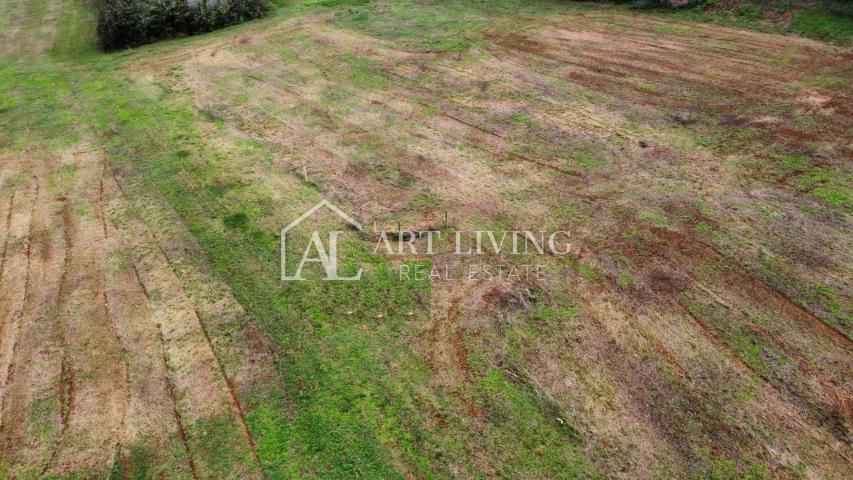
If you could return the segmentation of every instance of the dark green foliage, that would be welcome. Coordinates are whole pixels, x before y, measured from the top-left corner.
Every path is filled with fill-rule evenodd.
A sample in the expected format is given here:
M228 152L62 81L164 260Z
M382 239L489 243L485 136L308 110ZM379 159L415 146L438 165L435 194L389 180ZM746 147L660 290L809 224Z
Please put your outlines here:
M128 462L130 478L134 480L151 478L150 472L152 460L150 452L143 445L133 445L130 449L130 453Z
M262 17L267 13L269 6L266 0L169 0L96 0L98 11L98 21L97 30L100 48L107 50L130 47L163 39L206 32Z
M229 228L244 228L249 222L248 216L244 213L241 212L236 214L230 215L224 218L224 224Z
M327 7L331 7L343 5L363 5L369 2L371 0L321 0L320 4Z
M668 0L615 0L614 4L615 3L622 4L627 4L634 8L643 9L650 8L669 7L671 6Z

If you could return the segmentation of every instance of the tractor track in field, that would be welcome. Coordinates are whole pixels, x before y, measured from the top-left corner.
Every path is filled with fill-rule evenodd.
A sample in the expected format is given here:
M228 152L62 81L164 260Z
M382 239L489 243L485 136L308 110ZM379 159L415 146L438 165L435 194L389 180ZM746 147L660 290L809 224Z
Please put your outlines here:
M107 257L110 251L110 237L103 207L103 190L98 180L96 155L76 147L65 154L66 167L75 172L71 182L58 197L62 203L63 233L65 251L58 296L61 360L59 387L60 409L60 430L42 471L43 475L53 470L63 470L70 464L97 462L97 456L112 458L103 453L107 445L121 444L124 435L129 398L127 385L128 367L122 340L116 326L116 317L111 309L107 291ZM69 438L86 438L94 450L77 452L68 450ZM86 425L93 420L104 427L96 432ZM79 215L91 211L91 215Z
M100 174L97 201L96 206L97 210L97 214L101 222L103 232L104 240L108 240L109 236L107 226L107 218L103 208L104 186L104 182L108 169L107 161L108 163L107 157L105 152L103 152L102 157L101 176Z
M763 299L766 303L774 305L772 310L784 313L791 318L805 325L812 325L828 339L841 348L853 349L853 339L836 327L793 302L787 295L757 278L727 256L712 246L674 231L655 229L656 233L665 241L675 245L680 245L678 249L672 250L666 255L663 250L647 252L666 261L677 261L672 254L685 254L685 251L692 252L686 255L694 255L691 250L696 247L703 251L696 256L703 258L726 262L731 269L729 283L740 285L747 288L752 298Z
M144 223L100 150L71 148L50 158L56 167L45 173L39 166L25 177L29 180L8 199L11 212L3 212L5 255L2 292L0 306L6 316L0 325L3 357L0 381L0 434L4 452L10 452L11 465L44 476L83 469L99 469L113 461L115 471L127 474L134 468L131 447L149 441L158 449L170 442L170 431L180 442L184 453L169 460L194 479L208 478L216 467L203 453L193 428L199 421L224 416L233 427L236 450L245 452L235 467L241 478L264 478L256 442L250 431L237 383L215 349L219 340L203 319L207 307L213 315L225 315L224 305L195 304L160 238ZM50 436L19 450L14 446L28 437L34 422L23 413L41 399L56 398L56 405L43 414L55 429ZM28 384L24 376L39 375L38 381ZM135 280L132 284L120 283L127 273ZM34 201L23 202L24 188ZM44 361L41 371L34 366Z
M65 199L62 206L63 229L62 234L65 247L65 252L62 269L60 273L59 289L57 297L57 311L59 315L59 347L61 352L59 386L59 412L60 426L58 435L51 448L49 456L41 471L41 475L45 475L49 468L54 464L56 457L59 453L67 433L74 400L74 387L75 383L74 368L69 355L68 330L65 320L65 310L69 293L73 287L68 284L68 277L72 262L73 243L71 230L73 220L71 215L69 201Z
M199 325L202 332L209 347L214 354L215 361L226 385L230 399L232 408L240 423L241 429L241 433L249 445L251 453L255 462L260 466L261 462L257 452L256 442L249 429L245 414L243 408L238 399L233 381L226 371L219 356L215 352L213 343L205 325L201 320L201 316L195 304L193 308L196 317L199 321Z
M234 385L232 380L226 371L217 353L206 326L195 304L192 303L183 287L179 281L178 285L183 296L192 306L192 312L208 348L215 361L218 370L223 379L230 401L230 406L236 415L241 427L241 433L249 444L253 458L260 466L260 460L257 454L255 441L249 429L243 409L238 399ZM172 274L175 278L179 278L177 272L174 268L168 255L160 242L155 241L159 252L167 262Z
M179 280L177 286L182 295L192 307L192 313L200 331L205 339L206 345L215 361L218 372L222 376L229 399L230 406L240 425L241 433L248 444L253 459L260 468L261 463L258 455L256 442L249 428L243 408L240 402L232 379L228 374L215 348L207 328L197 307L192 301ZM146 229L149 236L153 238L160 255L165 260L175 280L180 278L162 244L150 230ZM131 202L115 173L111 171L113 180L122 198L130 204ZM109 170L105 163L104 170ZM103 189L103 176L101 182ZM162 335L162 327L159 327ZM262 469L261 474L265 477Z
M0 393L0 418L5 418L6 398L11 378L15 370L15 360L22 329L20 324L24 317L31 295L31 271L32 253L34 217L41 193L40 179L35 177L35 191L30 211L27 229L25 255L26 260L23 290L23 296L19 307L12 316L12 325L5 322L0 329L0 338L5 340L11 337L12 342L8 362L3 368L3 389ZM8 326L14 327L14 332L9 333ZM4 421L0 426L0 434L5 425Z
M686 318L690 318L713 343L720 352L725 352L729 359L756 377L764 380L777 392L780 398L788 401L802 417L811 417L815 423L825 429L827 433L835 437L841 442L849 445L851 441L842 424L838 427L830 422L833 415L846 415L842 410L844 404L850 403L850 396L844 393L832 380L820 375L796 356L792 356L798 367L804 374L811 376L820 384L822 391L829 397L841 403L841 407L831 405L839 410L833 411L825 405L818 404L814 399L807 396L797 387L776 381L767 374L748 362L738 353L730 350L726 341L717 330L695 314L684 304L683 300L675 300L675 304ZM753 325L755 332L770 341L773 347L778 349L787 355L790 352L786 345L762 328L757 328ZM852 460L843 452L838 453L848 461Z
M4 237L2 251L0 251L0 280L2 280L5 267L10 233L11 220L12 216L17 188L15 188L10 196L8 204L8 209L5 216L4 233Z
M120 463L120 472L123 476L127 470L126 462L122 455L125 433L127 429L127 419L128 405L131 400L130 393L130 389L129 366L125 354L125 350L123 346L120 349L123 368L123 373L121 386L122 396L122 406L121 419L118 426L118 430L115 435L116 439L116 453ZM110 312L106 289L102 289L102 300L105 310L105 314L108 319L112 319ZM123 345L122 339L115 327L115 324L111 322L113 329L116 345Z
M166 343L162 329L162 325L158 323L157 326L162 352L162 359L163 365L167 373L166 378L167 391L168 391L170 400L173 406L173 412L183 448L191 473L193 479L199 479L198 469L189 445L187 432L184 423L183 417L178 407L178 401L174 381L168 373L173 368L170 364L166 347Z
M121 358L122 369L121 396L122 400L120 420L116 434L116 449L120 464L121 473L123 476L127 469L122 453L127 426L128 405L131 401L130 382L130 368L126 355L126 349L112 314L107 293L107 267L103 265L102 274L101 302L104 310L104 315L110 327ZM101 174L99 180L96 207L96 212L102 227L104 244L106 247L111 239L108 227L115 228L107 218L104 208L104 182L108 167L106 154L102 154Z
M56 171L52 168L46 171L42 168L48 163L42 161L36 168L35 174L38 196L32 200L31 218L32 225L27 242L28 248L29 292L18 324L16 337L6 334L4 339L8 342L15 342L14 353L4 388L2 437L4 450L22 442L27 423L25 413L28 404L41 398L58 398L55 390L61 354L56 346L56 325L62 316L57 307L57 303L60 299L61 265L65 263L62 252L61 240L63 225L60 200L54 199L55 193L50 177ZM29 459L32 466L40 466L43 460L40 454L25 444L18 448L11 447L13 454L20 460ZM49 454L53 443L52 438L42 445L44 454ZM25 162L16 165L29 175ZM57 411L58 420L56 424L63 420Z
M171 367L169 362L166 347L166 343L162 331L162 326L158 323L156 326L156 331L160 352L159 360L163 366L164 372L163 378L168 396L172 414L186 460L192 478L196 480L199 478L198 471L192 452L190 448L187 434L182 415L178 406L178 400L176 395L174 382L169 374ZM152 298L140 274L139 268L135 260L130 262L130 266L134 274L138 287L143 294L146 300L150 303Z
M678 296L672 296L666 301L686 318L690 319L725 357L753 375L768 382L781 398L786 400L803 415L810 417L830 434L843 443L850 443L849 434L842 424L837 425L827 421L837 414L849 419L850 413L845 411L846 405L853 403L853 397L838 386L837 381L817 372L783 341L753 321L747 328L769 341L773 346L793 360L803 374L811 376L821 387L813 392L804 392L799 388L773 379L743 358L741 354L731 349L721 331L690 310L685 299ZM655 230L668 244L679 246L669 250L667 255L660 249L648 249L645 253L667 265L676 265L711 258L719 262L727 262L729 271L726 275L730 278L723 284L739 286L739 292L747 291L753 299L778 299L786 304L782 307L776 306L770 310L784 313L788 320L798 324L805 331L815 331L808 328L814 322L826 323L817 317L802 310L780 292L751 275L714 248L671 231ZM817 328L819 334L842 350L849 346L849 338L842 332L825 323L826 328ZM706 294L707 289L697 277L686 268L681 268L685 282L698 287ZM736 310L748 315L738 303L724 301L714 294L709 294L711 300L730 310ZM816 398L834 398L828 405L823 402L817 403ZM807 324L802 319L803 313L811 318ZM615 284L614 279L610 279L611 287Z

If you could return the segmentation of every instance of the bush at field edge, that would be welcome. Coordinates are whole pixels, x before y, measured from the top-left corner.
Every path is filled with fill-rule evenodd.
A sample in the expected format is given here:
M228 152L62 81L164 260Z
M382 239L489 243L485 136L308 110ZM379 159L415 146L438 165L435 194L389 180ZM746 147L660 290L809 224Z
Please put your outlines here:
M269 6L266 0L119 0L96 0L98 15L97 33L100 47L105 50L130 47L163 39L206 32L262 17L267 13Z

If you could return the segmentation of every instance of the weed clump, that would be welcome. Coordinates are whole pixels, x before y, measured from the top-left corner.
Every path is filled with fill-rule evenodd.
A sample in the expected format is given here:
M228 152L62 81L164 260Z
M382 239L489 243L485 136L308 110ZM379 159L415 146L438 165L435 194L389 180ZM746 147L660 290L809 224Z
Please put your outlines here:
M158 40L206 32L262 17L267 13L269 6L266 0L96 0L98 15L97 33L100 47L105 50L112 50L140 45Z

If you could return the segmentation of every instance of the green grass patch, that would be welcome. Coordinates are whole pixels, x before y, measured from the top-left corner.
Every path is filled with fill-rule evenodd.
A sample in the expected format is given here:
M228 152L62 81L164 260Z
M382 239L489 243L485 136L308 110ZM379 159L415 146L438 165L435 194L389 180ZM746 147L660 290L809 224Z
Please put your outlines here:
M720 8L720 2L704 0L692 2L687 8L672 9L666 8L653 8L644 11L651 15L673 17L686 20L705 22L772 33L795 34L814 39L846 46L853 43L853 7L850 3L829 1L813 2L776 2L764 0L755 0L735 3L735 8ZM668 26L662 26L664 33L673 33L689 35L688 31L670 31ZM647 5L657 2L639 0Z
M835 13L817 10L801 10L794 13L794 16L788 28L792 32L800 34L807 37L843 45L850 45L853 41L853 18Z
M484 435L493 435L496 429L510 428L512 442L500 446L508 453L521 449L538 451L535 457L527 457L526 462L519 465L503 465L499 467L499 476L507 478L518 478L531 471L540 472L535 478L572 479L591 479L598 478L591 470L591 466L581 451L582 437L563 419L559 417L559 410L519 380L519 375L510 375L494 369L487 372L479 384L479 391L488 412L488 421Z
M728 346L738 353L742 360L760 374L769 379L783 376L782 370L784 366L790 363L790 359L780 352L765 338L757 333L743 322L735 317L733 312L722 306L710 305L692 304L688 306L692 314L711 325L721 336Z
M465 52L483 40L483 30L496 20L508 15L542 15L566 10L569 6L556 2L541 0L526 1L520 0L463 0L451 2L435 2L423 0L375 0L368 2L344 2L336 14L335 20L339 25L366 32L371 35L395 41L407 49L435 52ZM339 0L329 0L335 4Z
M78 59L84 56L96 53L96 37L95 24L96 14L92 2L82 2L71 0L63 0L62 9L60 13L56 39L51 50L51 54L60 60L73 59Z
M838 292L830 286L805 282L796 277L782 259L765 254L760 256L759 268L762 275L768 283L778 290L785 293L793 302L799 305L821 313L824 318L849 337L853 338L853 304Z

